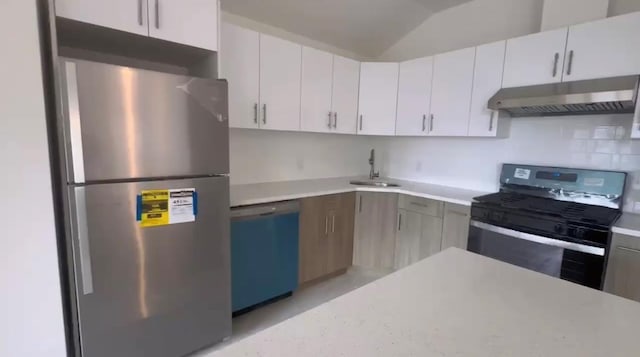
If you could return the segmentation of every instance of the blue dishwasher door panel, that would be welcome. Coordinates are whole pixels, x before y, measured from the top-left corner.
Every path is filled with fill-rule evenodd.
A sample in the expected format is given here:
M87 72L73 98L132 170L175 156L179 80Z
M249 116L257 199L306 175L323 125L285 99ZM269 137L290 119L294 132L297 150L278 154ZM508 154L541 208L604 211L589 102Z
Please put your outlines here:
M232 221L231 226L231 238L232 308L234 312L244 309L295 290L298 284L299 244L298 240L299 230L299 213L289 213L287 214L255 217L251 219Z

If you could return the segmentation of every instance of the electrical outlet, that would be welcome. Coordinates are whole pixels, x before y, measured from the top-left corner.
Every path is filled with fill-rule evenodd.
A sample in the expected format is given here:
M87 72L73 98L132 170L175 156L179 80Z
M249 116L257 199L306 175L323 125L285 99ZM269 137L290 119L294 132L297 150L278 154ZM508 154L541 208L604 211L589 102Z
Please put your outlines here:
M417 173L423 172L422 171L422 162L417 160L415 169Z

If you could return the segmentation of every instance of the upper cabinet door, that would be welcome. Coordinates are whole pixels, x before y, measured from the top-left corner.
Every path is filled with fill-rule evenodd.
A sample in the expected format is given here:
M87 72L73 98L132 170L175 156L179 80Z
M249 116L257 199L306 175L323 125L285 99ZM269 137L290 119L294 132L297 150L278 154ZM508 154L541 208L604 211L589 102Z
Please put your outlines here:
M467 48L434 56L434 67L431 106L431 115L426 125L428 134L435 136L467 136L468 128L475 57L475 48Z
M112 0L108 1L100 0L55 0L55 9L56 15L62 17L128 32L146 36L149 34L147 11L147 0Z
M574 26L569 28L565 66L563 81L572 81L599 78L640 74L640 16L640 12L629 14Z
M340 56L334 55L333 68L333 77L332 104L334 119L334 131L338 133L349 134L355 134L358 112L358 99L360 75L360 62Z
M218 1L214 0L148 0L149 4L149 36L190 46L202 48L213 51L218 51Z
M332 93L333 59L333 55L322 51L307 47L302 47L302 76L301 99L301 130L313 132L330 132L334 130L334 118L331 105Z
M551 83L557 83L561 81L564 63L564 55L568 28L538 33L522 37L507 40L503 82L502 87L515 87Z
M294 43L267 35L260 34L260 113L261 127L266 129L296 131L300 130L300 108L302 47Z
M493 137L497 136L498 130L498 118L499 112L488 109L488 102L490 98L496 94L501 87L503 72L506 41L500 41L493 43L480 46L476 48L474 76L468 136Z
M229 126L236 128L259 128L258 118L259 104L259 88L260 46L258 33L232 24L223 23L221 29L220 74L221 78L227 79L229 91Z
M398 63L361 63L359 103L358 134L367 135L395 135L396 112L398 88L399 67Z
M427 127L430 111L431 92L433 72L433 57L427 57L400 63L398 98L398 105L396 125L396 135L414 136L427 134Z

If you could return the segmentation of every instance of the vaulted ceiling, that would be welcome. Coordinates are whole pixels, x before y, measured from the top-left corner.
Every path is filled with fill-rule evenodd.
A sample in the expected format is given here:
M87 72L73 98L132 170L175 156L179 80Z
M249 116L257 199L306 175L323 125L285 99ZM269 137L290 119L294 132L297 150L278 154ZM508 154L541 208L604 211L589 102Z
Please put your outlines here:
M376 57L433 14L451 7L459 5L471 0L222 0L222 10L273 26L359 54L364 57Z

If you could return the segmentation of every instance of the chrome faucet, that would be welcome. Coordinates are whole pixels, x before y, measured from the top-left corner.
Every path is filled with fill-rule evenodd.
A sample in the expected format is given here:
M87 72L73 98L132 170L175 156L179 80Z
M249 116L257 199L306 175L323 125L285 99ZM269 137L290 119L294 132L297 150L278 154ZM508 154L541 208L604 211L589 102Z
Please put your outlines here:
M375 172L375 149L371 149L369 161L370 168L370 172L369 179L372 180L379 177L379 171L377 172Z

